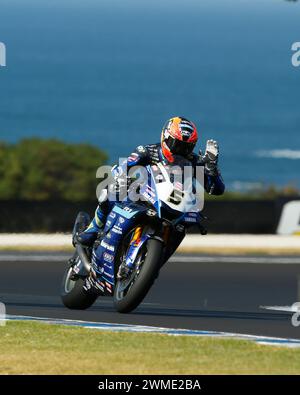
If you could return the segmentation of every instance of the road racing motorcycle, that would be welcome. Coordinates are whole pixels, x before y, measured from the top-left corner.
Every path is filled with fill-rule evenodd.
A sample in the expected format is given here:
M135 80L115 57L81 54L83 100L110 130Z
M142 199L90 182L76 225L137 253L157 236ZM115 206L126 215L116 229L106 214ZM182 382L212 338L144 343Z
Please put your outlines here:
M107 218L104 230L100 232L93 246L89 248L75 242L75 253L69 261L62 282L61 296L63 304L69 309L86 309L93 305L99 296L111 296L116 310L121 313L128 313L135 309L144 299L159 274L160 269L176 250L183 239L187 228L193 225L198 225L202 234L206 234L206 230L202 224L203 217L201 213L202 205L195 191L195 177L191 171L182 183L175 180L176 172L181 171L188 167L191 169L192 163L182 157L176 157L175 162L168 166L161 164L146 166L148 179L141 187L139 192L143 199L137 202L127 200L115 203ZM73 230L73 241L75 233L85 230L90 223L90 216L84 212L80 212L77 216Z

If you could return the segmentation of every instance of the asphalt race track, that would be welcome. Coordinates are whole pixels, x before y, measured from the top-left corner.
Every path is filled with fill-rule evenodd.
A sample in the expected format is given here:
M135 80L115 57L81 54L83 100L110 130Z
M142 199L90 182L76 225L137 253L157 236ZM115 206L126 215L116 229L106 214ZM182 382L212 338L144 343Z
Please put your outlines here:
M99 298L93 307L86 311L72 311L65 308L60 301L60 286L68 255L64 253L56 254L29 252L24 253L2 252L0 256L0 301L6 304L7 314L113 323L119 323L187 329L210 330L257 335L295 338L300 340L300 327L293 327L291 323L291 313L264 309L259 306L289 306L300 300L300 257L231 257L178 255L164 266L157 281L147 297L139 308L131 314L124 315L115 312L110 297Z

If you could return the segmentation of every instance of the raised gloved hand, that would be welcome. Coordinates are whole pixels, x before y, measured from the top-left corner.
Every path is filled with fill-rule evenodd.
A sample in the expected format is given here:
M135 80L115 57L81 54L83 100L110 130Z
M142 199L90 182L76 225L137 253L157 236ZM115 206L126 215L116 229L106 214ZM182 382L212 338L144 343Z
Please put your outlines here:
M206 149L203 157L200 151L199 155L201 164L203 164L209 175L210 175L214 176L218 174L218 169L217 165L218 165L219 150L219 146L216 140L208 140L206 145Z
M127 175L124 171L124 169L120 166L115 165L111 170L111 174L109 186L108 188L110 193L123 195L127 193L128 183L128 179Z

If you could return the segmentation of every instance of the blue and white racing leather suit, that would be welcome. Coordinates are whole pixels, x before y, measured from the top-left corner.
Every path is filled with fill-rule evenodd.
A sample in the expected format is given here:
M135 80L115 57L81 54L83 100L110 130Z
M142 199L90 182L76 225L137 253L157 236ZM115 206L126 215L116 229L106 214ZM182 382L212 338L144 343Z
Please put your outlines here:
M168 164L168 163L162 153L161 144L157 143L158 144L151 144L143 146L138 146L127 159L127 163L124 164L129 169L134 166L141 166L154 165L158 163ZM96 238L98 233L105 225L106 219L114 204L112 201L105 199L102 202L100 198L98 207L95 212L95 216L88 228L79 235L79 241L85 244L91 244ZM221 195L224 193L225 187L222 177L218 169L216 167L213 172L204 167L204 187L207 193L214 195ZM199 155L193 153L187 158L196 167L199 163Z

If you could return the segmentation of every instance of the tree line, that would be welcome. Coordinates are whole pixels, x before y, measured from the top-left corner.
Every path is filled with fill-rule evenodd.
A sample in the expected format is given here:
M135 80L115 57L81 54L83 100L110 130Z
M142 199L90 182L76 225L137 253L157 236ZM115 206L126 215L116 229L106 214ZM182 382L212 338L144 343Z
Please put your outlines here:
M9 144L5 142L0 142L0 200L38 200L36 201L60 199L70 201L79 201L90 200L96 197L96 187L99 181L96 178L96 171L99 166L105 164L107 160L107 154L98 148L88 144L75 144L63 142L55 139L49 139L29 138L20 141L15 144Z

